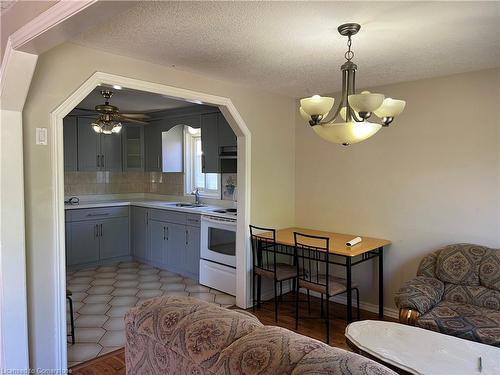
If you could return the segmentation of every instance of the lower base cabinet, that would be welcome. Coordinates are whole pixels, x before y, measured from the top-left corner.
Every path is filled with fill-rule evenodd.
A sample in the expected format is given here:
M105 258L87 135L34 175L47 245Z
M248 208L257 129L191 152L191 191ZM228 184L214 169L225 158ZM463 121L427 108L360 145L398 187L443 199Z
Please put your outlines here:
M200 263L200 216L198 215L136 207L130 208L130 221L128 208L124 211L125 207L115 208L109 207L105 208L71 210L66 222L66 257L68 266L95 264L105 260L122 259L131 255L138 260L147 262L180 275L198 280Z
M186 225L187 222L192 223L199 223L199 216L190 215L188 222L186 214L180 214L176 212L172 215L161 213L153 209L146 213L141 213L134 211L140 208L134 207L132 213L132 226L131 230L134 247L145 243L143 238L145 230L148 232L147 250L138 251L134 250L133 255L158 267L197 280L199 275L200 243L200 228L195 225ZM145 224L143 218L147 218L147 224Z
M98 264L99 262L114 259L123 259L130 256L130 250L129 241L130 237L129 230L129 221L128 208L111 209L109 208L101 208L97 209L76 209L69 215L70 219L66 221L66 258L67 266L73 266L93 264Z
M98 225L95 221L83 221L81 222L73 222L69 224L71 227L71 246L68 252L69 254L69 265L74 265L92 263L99 261L99 248Z

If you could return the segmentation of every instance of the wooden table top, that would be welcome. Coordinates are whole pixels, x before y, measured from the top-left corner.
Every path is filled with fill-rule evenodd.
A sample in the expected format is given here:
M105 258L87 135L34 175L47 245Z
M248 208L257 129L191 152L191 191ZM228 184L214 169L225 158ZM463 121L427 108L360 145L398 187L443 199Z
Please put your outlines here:
M347 242L358 236L358 235L336 233L332 232L320 231L311 229L292 227L294 228L285 228L276 231L276 243L284 245L293 246L295 245L294 238L294 232L297 232L305 234L326 237L330 237L329 247L332 254L354 257L370 251L374 250L392 243L388 240L362 236L362 242L351 247L346 246L346 242ZM321 244L309 239L303 239L303 243L313 246ZM263 233L258 236L268 237L269 233Z

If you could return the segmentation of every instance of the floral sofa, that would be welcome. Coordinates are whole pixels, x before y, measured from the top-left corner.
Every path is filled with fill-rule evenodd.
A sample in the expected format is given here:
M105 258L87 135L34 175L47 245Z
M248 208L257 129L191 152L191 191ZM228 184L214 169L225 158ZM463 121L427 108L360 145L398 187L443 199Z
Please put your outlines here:
M419 327L466 339L500 347L500 250L469 244L456 244L447 246L427 256L421 261L417 273L417 277L405 283L396 294L395 303L400 309L400 321L404 323L413 324Z
M206 374L295 374L360 374L395 375L393 371L369 359L323 343L279 327L263 326L256 317L244 311L225 309L209 303L192 298L185 297L165 296L146 301L141 305L130 310L125 316L126 330L126 370L128 375L155 374L197 375Z

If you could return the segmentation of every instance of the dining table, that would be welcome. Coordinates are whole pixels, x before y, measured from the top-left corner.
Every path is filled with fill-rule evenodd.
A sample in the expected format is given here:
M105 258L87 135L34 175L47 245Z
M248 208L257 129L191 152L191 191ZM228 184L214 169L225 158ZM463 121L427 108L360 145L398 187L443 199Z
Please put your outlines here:
M352 234L348 234L317 230L313 229L296 227L290 227L276 230L275 237L276 244L290 248L295 248L294 232L298 233L329 238L329 253L336 256L337 260L329 263L345 268L346 277L347 295L347 321L352 323L352 273L353 267L370 260L377 258L378 262L378 311L379 319L383 321L384 315L384 280L383 276L384 270L383 265L384 247L391 244L390 240ZM349 247L346 243L357 237L361 237L361 242ZM259 234L259 236L268 238L272 233L267 232Z

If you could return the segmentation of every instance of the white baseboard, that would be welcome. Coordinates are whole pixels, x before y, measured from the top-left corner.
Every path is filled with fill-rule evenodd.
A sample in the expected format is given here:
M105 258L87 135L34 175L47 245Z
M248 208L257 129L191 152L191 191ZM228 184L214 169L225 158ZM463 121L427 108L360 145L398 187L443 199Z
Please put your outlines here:
M363 310L378 314L378 305L360 300L360 309ZM263 284L262 290L262 294L261 298L266 301L274 298L274 293L271 287L264 288ZM399 315L399 311L397 309L393 308L384 307L384 315L391 318L398 319ZM343 295L339 295L332 298L332 302L333 301L340 304L347 305L347 297L344 293ZM292 289L287 283L283 283L283 294L288 293ZM311 290L310 294L315 297L320 298L320 294ZM352 306L355 307L357 302L353 298ZM300 293L305 294L302 290Z

